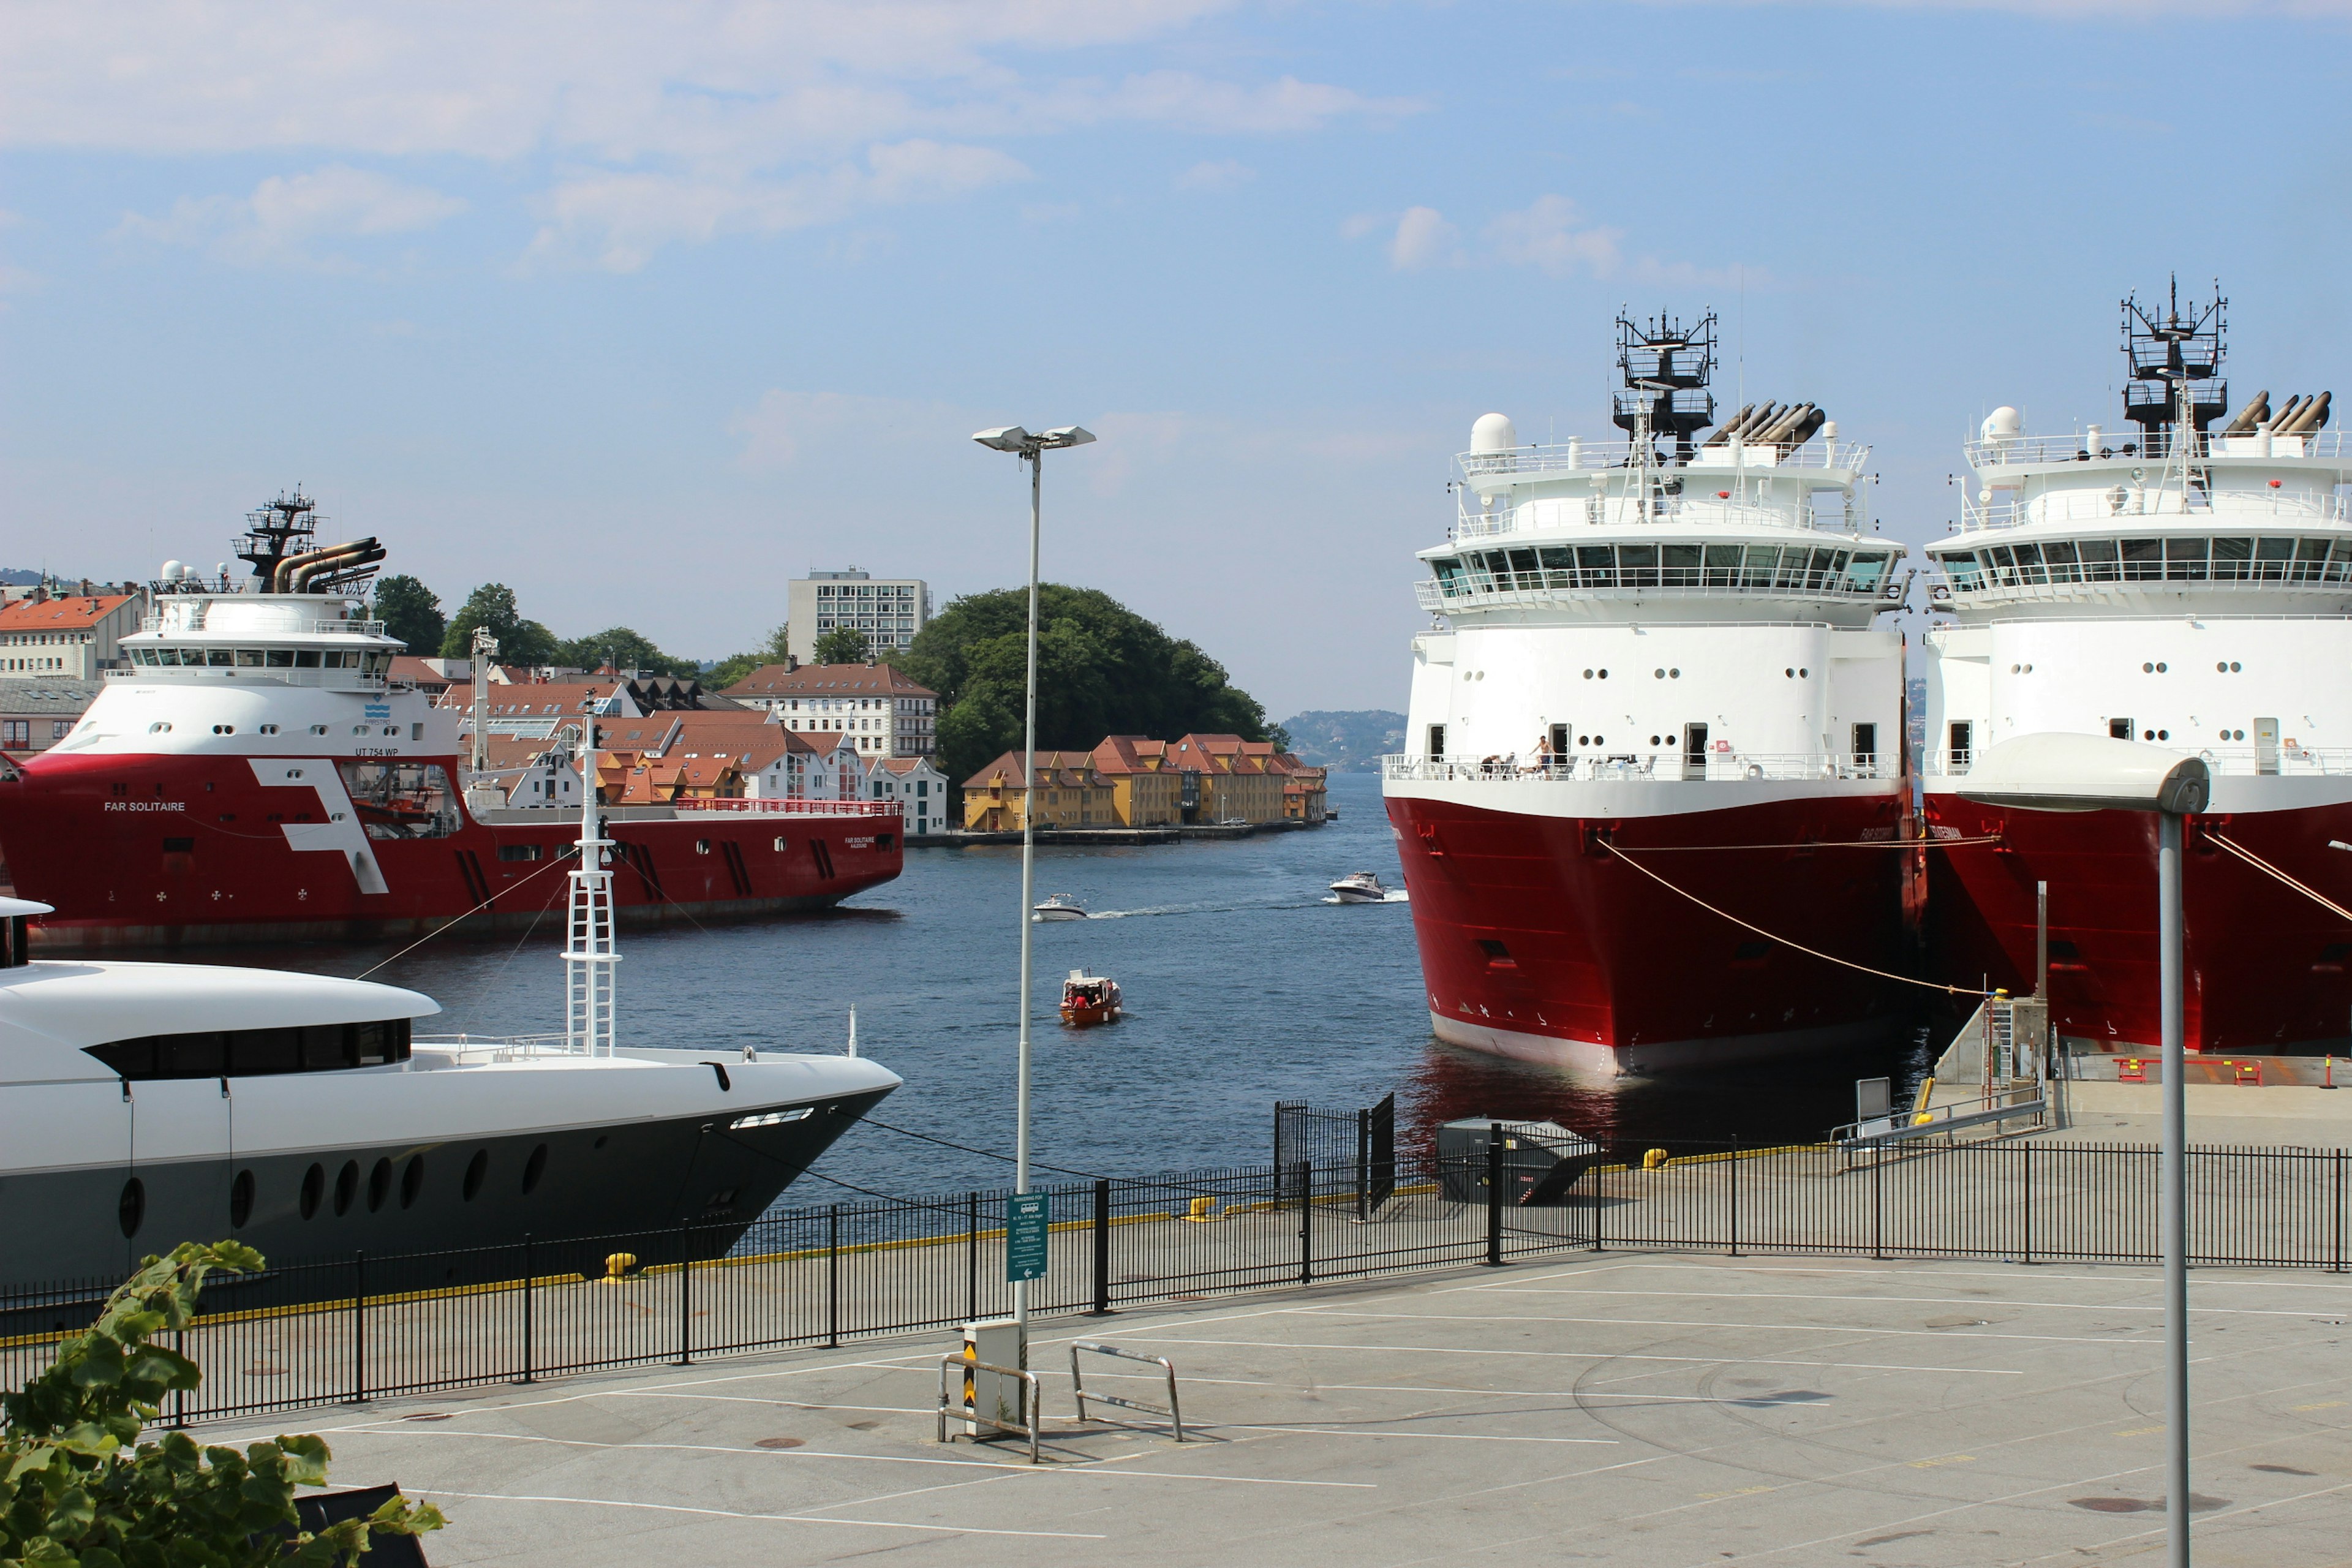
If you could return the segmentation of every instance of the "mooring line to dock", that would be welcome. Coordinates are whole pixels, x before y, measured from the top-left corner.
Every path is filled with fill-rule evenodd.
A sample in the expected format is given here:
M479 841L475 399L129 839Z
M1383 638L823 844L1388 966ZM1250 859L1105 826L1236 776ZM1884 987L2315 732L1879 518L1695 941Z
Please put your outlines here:
M1785 843L1696 846L1682 845L1652 845L1640 847L1643 853L1698 852L1828 848L1903 848L1961 847L2001 842L2000 834L1946 839L1906 838L1853 841L1802 841Z
M474 914L492 907L497 898L517 891L545 872L567 863L560 855L510 887L498 890L459 915L381 961L353 978L362 980L439 936ZM543 914L546 906L542 905L540 912Z
M1013 1157L1000 1152L957 1142L882 1122L869 1115L861 1119L863 1124L877 1127L915 1139L1010 1163L1017 1163ZM1034 1168L1095 1180L1106 1179L1102 1173L1053 1165L1033 1159L1030 1163Z
M2309 886L2237 844L2210 826L2204 826L2203 831L2208 838L2236 857L2299 892L2341 918L2352 922L2352 910L2330 900Z
M1622 848L1602 838L1595 840L1620 860L1674 893L1727 921L1765 938L1833 964L1867 974L1954 995L1990 996L1992 991L1927 981L1885 971L1832 955L1794 942L1732 914L1679 887L1637 861Z

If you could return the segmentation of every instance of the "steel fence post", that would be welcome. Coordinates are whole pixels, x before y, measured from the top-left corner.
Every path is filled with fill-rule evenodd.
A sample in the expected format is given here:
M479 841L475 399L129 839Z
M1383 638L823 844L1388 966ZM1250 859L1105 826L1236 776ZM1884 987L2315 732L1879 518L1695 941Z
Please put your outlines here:
M975 1191L968 1194L967 1218L967 1321L976 1321L979 1316L978 1291L978 1256L980 1194Z
M352 1327L353 1404L366 1403L364 1307L365 1289L364 1249L356 1249L353 1254L354 1285Z
M1356 1217L1360 1224L1369 1218L1370 1113L1370 1110L1359 1110L1356 1114L1357 1125L1356 1153Z
M1093 1251L1094 1277L1094 1315L1108 1315L1111 1310L1110 1300L1111 1206L1109 1179L1097 1178L1094 1188Z
M184 1388L175 1388L173 1394L173 1412L172 1426L184 1428L186 1423L184 1405ZM175 1352L184 1355L184 1331L175 1330L173 1333L173 1346Z
M2345 1164L2345 1151L2339 1148L2333 1154L2332 1255L2331 1272L2344 1272L2344 1252L2343 1242L2345 1203L2344 1179Z
M523 1281L522 1370L521 1383L529 1384L534 1382L535 1276L532 1233L525 1232L523 1239L524 1278Z
M674 1364L684 1366L691 1365L690 1338L690 1292L691 1261L690 1229L687 1222L682 1221L679 1228L678 1297L679 1360Z
M1503 1237L1502 1208L1504 1134L1500 1122L1490 1122L1486 1158L1486 1264L1497 1268L1503 1263Z
M835 1203L829 1207L828 1243L828 1345L834 1349L839 1346L839 1321L840 1204Z
M2030 1142L2020 1144L2022 1170L2021 1188L2022 1219L2022 1262L2029 1267L2033 1261L2032 1213L2032 1146Z
M1736 1257L1739 1256L1738 1231L1738 1173L1740 1163L1739 1141L1735 1137L1732 1142L1729 1162L1729 1256Z
M1874 1149L1872 1192L1872 1256L1874 1259L1883 1258L1883 1172L1885 1162L1885 1150L1883 1144Z
M1312 1167L1308 1162L1301 1161L1295 1166L1297 1175L1300 1220L1299 1225L1299 1283L1304 1284L1311 1283L1312 1276L1311 1225L1313 1216L1311 1196Z

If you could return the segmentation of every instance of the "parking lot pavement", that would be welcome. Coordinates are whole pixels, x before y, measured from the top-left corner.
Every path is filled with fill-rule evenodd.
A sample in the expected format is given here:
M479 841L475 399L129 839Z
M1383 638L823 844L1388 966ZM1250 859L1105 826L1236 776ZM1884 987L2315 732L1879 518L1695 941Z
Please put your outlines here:
M2158 1284L2153 1269L1605 1254L1577 1261L1220 1300L1037 1325L1031 1360L1046 1380L1045 1463L1033 1468L1021 1444L933 1440L940 1336L513 1386L200 1429L207 1442L299 1428L326 1433L342 1485L396 1479L450 1517L426 1548L435 1563L820 1563L874 1555L963 1564L1384 1565L1605 1562L1684 1568L1727 1563L1941 1564L2125 1563L2160 1555L2163 1422ZM2281 1568L2352 1562L2352 1278L2315 1273L2198 1270L2191 1282L2198 1561ZM1066 1352L1075 1337L1171 1358L1179 1372L1188 1436L1074 1422ZM1105 1365L1087 1384L1156 1400L1149 1369Z

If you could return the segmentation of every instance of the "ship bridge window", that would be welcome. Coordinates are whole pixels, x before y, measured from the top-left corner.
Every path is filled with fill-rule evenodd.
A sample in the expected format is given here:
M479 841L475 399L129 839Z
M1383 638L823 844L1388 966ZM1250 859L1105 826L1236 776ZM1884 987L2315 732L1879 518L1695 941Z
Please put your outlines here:
M256 649L234 649L234 659L236 666L242 668L262 668L265 662L263 650Z
M268 668L294 668L294 650L289 649L273 648L263 650L264 662Z
M1708 545L1704 549L1704 569L1705 585L1712 587L1726 587L1735 585L1738 579L1741 558L1741 547L1735 545Z
M2123 580L2131 581L2155 580L2162 576L2162 541L2158 539L2126 539L2120 542Z
M1462 562L1458 559L1442 559L1432 563L1433 571L1443 593L1450 597L1466 590ZM795 701L790 705L796 710L799 702Z
M1618 563L1622 583L1628 586L1654 586L1658 584L1658 547L1654 545L1622 545L1618 548Z
M1613 549L1609 546L1577 546L1578 564L1586 587L1613 587L1615 581L1615 564Z
M1891 552L1861 552L1852 555L1846 573L1845 582L1848 588L1857 592L1870 592L1875 590L1885 576Z
M2170 580L2202 580L2208 577L2210 541L2205 538L2176 538L2166 541L2166 576Z
M297 650L295 657L295 668L316 668L320 667L321 656L318 650Z
M204 650L205 657L203 661L208 668L222 668L233 666L236 661L236 649L215 647ZM184 663L194 661L184 658ZM190 649L191 655L198 650Z
M1771 585L1780 553L1778 547L1751 546L1747 547L1743 567L1742 585L1750 588L1768 588Z
M406 1061L411 1056L411 1019L402 1018L362 1023L187 1033L143 1037L85 1047L89 1054L128 1081L181 1079L230 1078L344 1069Z
M1702 546L1694 544L1669 544L1661 547L1661 582L1667 586L1689 587L1699 585L1702 553Z

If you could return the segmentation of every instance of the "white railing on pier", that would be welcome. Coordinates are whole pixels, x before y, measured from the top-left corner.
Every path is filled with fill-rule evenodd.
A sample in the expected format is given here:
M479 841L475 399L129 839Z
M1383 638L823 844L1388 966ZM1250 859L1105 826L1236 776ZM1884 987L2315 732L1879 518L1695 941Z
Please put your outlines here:
M1894 779L1901 770L1898 757L1876 753L1769 753L1710 749L1702 759L1689 757L1678 750L1642 753L1592 753L1560 759L1529 759L1516 755L1390 755L1379 759L1383 781L1485 784L1593 782L1730 782Z
M1460 453L1456 458L1463 472L1474 480L1502 475L1538 477L1551 474L1601 469L1630 469L1641 467L1635 444L1628 440L1571 441L1525 446L1505 451ZM1829 443L1815 439L1789 450L1767 445L1744 445L1738 466L1756 470L1800 468L1858 471L1867 460L1870 447L1859 443ZM1735 468L1729 445L1697 447L1689 465L1653 458L1650 471L1662 474L1685 474L1696 471L1728 475ZM1663 443L1662 458L1674 450L1672 441Z
M1963 533L2019 528L2035 524L2077 522L2126 528L2141 518L2215 528L2283 526L2341 527L2352 521L2352 506L2341 495L2229 489L2198 493L2194 501L2185 500L2179 488L2145 484L2136 489L2119 484L2102 489L2088 487L2045 492L2029 499L1984 501L1964 497L1958 531Z
M2045 436L2022 435L1970 441L1964 446L1968 462L1974 468L2137 458L2145 463L2179 459L2180 454L2172 445L2168 432L2160 432L2152 447L2137 428L2129 430L2101 429L2097 452L2090 448L2088 432ZM2266 452L2260 434L2229 435L2211 430L2199 437L2192 457L2203 459L2339 458L2347 456L2342 430L2325 430L2294 436L2271 436Z
M2318 748L2283 744L2276 749L2236 746L2194 749L2173 746L2163 748L2202 760L2212 775L2232 777L2281 776L2352 776L2352 748ZM1923 759L1921 776L1929 779L1955 779L1967 777L1973 768L1974 753L1934 751Z

